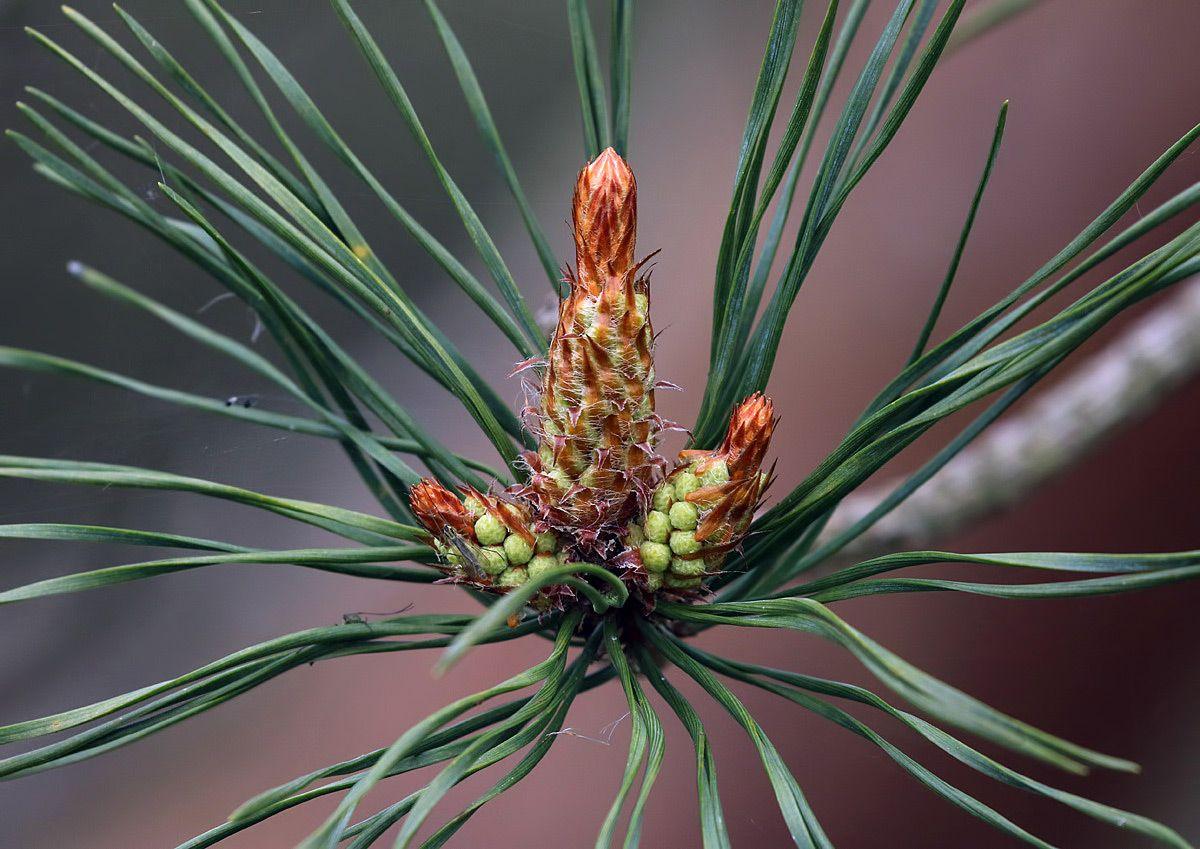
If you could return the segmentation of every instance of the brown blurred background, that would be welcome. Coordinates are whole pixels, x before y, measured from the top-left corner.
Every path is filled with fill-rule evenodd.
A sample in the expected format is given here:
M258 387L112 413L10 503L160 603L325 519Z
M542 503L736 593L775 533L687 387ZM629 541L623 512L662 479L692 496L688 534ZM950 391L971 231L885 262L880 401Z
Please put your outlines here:
M771 388L784 415L776 443L783 488L817 462L906 355L953 247L1002 99L1012 99L1007 138L940 331L959 325L1043 263L1200 116L1196 0L1051 0L945 62L897 139L846 207L796 305ZM1008 754L1004 762L1057 785L1163 820L1200 840L1200 585L1089 600L1010 602L944 595L855 601L842 608L851 621L910 660L1013 715L1084 744L1143 763L1143 776L1064 777ZM116 753L0 787L0 847L168 848L217 823L247 796L297 774L390 742L417 717L537 660L545 645L535 641L479 650L443 681L429 677L430 657L416 654L342 660L296 671L217 710ZM361 611L471 609L460 595L270 566L213 569L5 608L0 615L0 724L43 715L171 677L243 645ZM739 137L773 4L665 0L638 4L631 160L641 182L642 247L664 249L654 281L659 373L690 390L663 398L666 414L689 421L704 379L713 266ZM78 257L185 311L197 312L219 292L215 284L130 225L44 184L10 143L0 148L0 343L47 350L217 397L260 393L263 407L292 411L277 391L141 316L84 292L62 270ZM65 379L0 372L0 451L150 466L365 510L372 503L335 446L237 425ZM1194 381L1019 507L938 545L959 550L1175 550L1196 547L1199 381ZM442 5L471 56L536 210L565 257L568 190L583 155L562 3L446 0ZM1000 847L1010 842L925 791L872 746L765 694L737 687L786 757L835 844L845 847ZM322 0L232 0L227 5L278 51L357 150L416 215L465 257L467 241L422 158ZM358 0L409 89L442 158L474 201L534 302L549 297L545 282L418 1ZM589 846L624 766L627 720L608 746L564 736L533 776L476 815L452 846ZM0 522L90 522L176 531L271 547L326 543L320 533L227 505L161 494L99 491L0 483ZM314 144L308 147L410 292L515 402L519 387L504 378L514 354L373 201ZM45 0L0 1L0 101L11 104L32 83L121 128L135 130L109 101L24 37L22 26L37 26L112 72L114 67ZM987 782L871 714L862 717L953 781L1057 846L1134 846L1129 836L1031 796ZM486 457L487 448L464 414L384 345L290 278L282 277L386 384L456 449ZM781 846L788 842L767 782L745 737L716 706L697 700L712 736L734 845ZM668 849L698 845L692 747L669 716L667 762L650 805L643 846ZM132 0L126 6L257 130L249 101L179 3ZM707 633L704 644L743 658L875 686L853 662L829 646L799 635ZM144 557L146 550L4 542L3 586ZM289 847L330 810L320 801L230 839L229 847ZM579 699L569 724L589 736L625 713L621 692L612 686ZM1139 208L1145 210L1200 177L1200 153L1188 152ZM248 339L253 325L241 306L224 300L202 313L217 328ZM369 813L419 785L411 775L388 781L362 810ZM877 3L848 67L860 62L891 4ZM121 24L101 0L79 0L77 8L125 37ZM797 56L806 56L820 15L815 2L805 12ZM482 775L452 795L446 817L489 785ZM156 174L124 170L157 205ZM928 440L895 465L902 471L930 452ZM148 105L152 94L130 81L126 88ZM14 108L4 106L5 125L22 124Z

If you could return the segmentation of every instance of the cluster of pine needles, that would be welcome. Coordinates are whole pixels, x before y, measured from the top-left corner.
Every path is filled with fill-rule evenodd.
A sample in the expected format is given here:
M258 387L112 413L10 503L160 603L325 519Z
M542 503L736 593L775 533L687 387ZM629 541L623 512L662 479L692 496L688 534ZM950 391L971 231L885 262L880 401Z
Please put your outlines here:
M472 592L483 607L478 616L407 613L301 631L253 645L179 676L62 713L0 727L0 744L55 738L0 760L0 776L11 779L78 762L148 737L304 665L350 656L439 648L444 670L474 647L533 636L549 639L544 661L418 721L384 747L312 771L262 793L180 849L205 847L313 799L336 796L334 810L301 846L362 849L389 833L395 847L446 845L479 808L514 787L551 749L577 696L615 680L627 699L632 728L627 764L595 845L635 847L664 752L663 721L673 713L694 742L702 844L708 849L730 846L707 730L675 682L688 678L729 712L753 742L796 846L832 846L786 763L728 681L760 687L871 742L928 789L1020 842L1049 846L999 812L948 783L844 708L857 705L910 730L971 769L1137 835L1178 848L1190 845L1164 824L1052 787L1003 764L951 734L947 727L1069 772L1136 767L1005 715L900 658L834 612L840 600L893 593L956 592L1011 599L1094 595L1168 584L1200 575L1200 552L1137 554L899 552L810 575L914 492L1065 358L1124 310L1200 271L1200 225L1196 223L1059 307L1048 303L1096 266L1200 200L1197 183L1118 231L1115 226L1200 133L1196 126L1174 143L1053 257L981 314L933 344L933 333L1000 147L1007 113L1002 106L952 262L910 356L824 460L793 488L778 487L745 536L692 597L641 601L602 564L583 563L554 579L577 588L579 603L550 610L532 608L536 580L505 593ZM63 10L73 28L29 35L124 111L143 129L129 138L37 87L19 107L30 128L8 133L49 181L133 222L195 264L255 311L277 352L272 359L81 262L70 269L87 287L236 362L302 404L308 416L237 405L48 354L0 347L0 365L88 380L254 425L336 442L379 503L379 516L145 468L79 461L0 455L0 476L61 484L181 492L225 500L316 527L344 541L340 548L269 550L165 532L68 524L0 525L0 537L130 544L181 550L184 554L57 577L0 592L2 605L228 563L285 564L377 580L428 583L444 580L444 563L408 501L424 470L450 492L496 492L524 483L536 442L519 417L421 310L383 262L303 150L315 140L350 171L511 343L514 362L546 358L548 341L498 249L467 197L441 162L396 71L348 0L329 2L438 178L490 280L480 280L376 178L269 47L216 0L179 0L243 84L273 137L256 139L148 29L119 7L128 45L73 9ZM688 449L716 449L736 404L766 389L791 307L844 203L893 140L940 59L985 27L954 31L965 0L898 0L860 68L844 68L870 2L828 0L813 42L796 54L801 0L777 0L737 157L731 199L714 274L709 376ZM499 455L495 466L458 455L371 375L288 292L298 285L314 285L460 402ZM587 159L628 148L634 22L632 0L611 0L607 57L601 56L585 0L566 0ZM729 659L700 649L688 637L712 627L801 631L849 651L891 696L836 681ZM525 197L469 59L435 0L424 0L485 146L493 154L553 290L566 296L559 263ZM820 533L839 502L928 430L968 406L978 415L862 519L834 537ZM1070 575L1062 581L974 582L894 575L911 567L952 563ZM430 821L439 802L459 782L497 764L503 774L469 806L441 821ZM388 777L424 768L433 775L421 789L370 814L359 811L369 792ZM130 161L158 176L165 202L154 206L110 169L110 159ZM139 85L136 97L80 57L107 53ZM249 257L264 250L287 270L271 275ZM795 65L795 101L779 114L785 80ZM844 101L831 96L842 74L854 76ZM985 24L1029 4L1008 0ZM827 118L828 140L815 142ZM92 47L67 46L79 35Z

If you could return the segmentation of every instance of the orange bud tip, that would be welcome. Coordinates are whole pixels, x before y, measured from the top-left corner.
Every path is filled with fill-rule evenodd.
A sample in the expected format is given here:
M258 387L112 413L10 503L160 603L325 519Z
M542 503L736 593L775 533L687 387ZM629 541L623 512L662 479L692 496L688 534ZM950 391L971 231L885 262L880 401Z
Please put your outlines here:
M472 533L473 517L459 498L435 480L426 478L422 480L410 490L410 506L415 517L435 538L444 539L450 531L468 536Z
M726 459L731 479L736 480L757 473L763 463L777 421L772 400L761 393L754 393L735 407L724 439L716 454Z
M572 219L576 246L577 284L594 295L609 277L624 275L635 266L634 255L636 236L637 201L635 176L625 160L610 147L582 170L577 181L573 206Z

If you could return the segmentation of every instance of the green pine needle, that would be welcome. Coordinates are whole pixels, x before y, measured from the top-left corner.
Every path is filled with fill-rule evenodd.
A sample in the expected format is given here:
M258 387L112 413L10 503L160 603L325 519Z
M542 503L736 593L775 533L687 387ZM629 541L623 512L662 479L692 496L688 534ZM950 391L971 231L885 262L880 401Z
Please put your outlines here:
M483 608L478 614L397 615L304 630L252 645L181 674L88 704L0 726L0 745L22 744L20 752L0 759L0 778L18 778L77 763L145 739L307 664L400 651L441 650L432 672L445 673L470 650L536 635L550 648L542 662L415 721L400 722L395 741L265 789L179 849L205 848L310 801L331 797L325 820L301 845L306 849L366 849L398 826L393 846L447 847L477 812L517 786L547 757L578 696L616 680L628 703L630 739L625 765L594 845L637 847L666 752L663 703L683 726L693 746L703 849L732 846L717 784L716 758L700 713L671 681L683 675L726 711L755 747L794 845L814 849L833 846L786 761L725 679L763 689L868 741L925 787L1009 837L1043 848L1050 844L942 778L842 705L849 702L906 729L980 775L1177 849L1191 845L1166 825L1043 783L983 754L944 729L950 726L1072 774L1099 768L1136 773L1136 763L1095 751L1002 713L903 659L850 624L835 608L846 599L944 591L1001 599L1083 597L1160 587L1200 577L1200 551L1141 554L892 552L832 571L814 572L909 497L1072 353L1130 308L1200 271L1200 224L1190 221L1034 324L1029 315L1089 271L1200 202L1200 183L1186 188L1114 235L1107 235L1200 135L1200 125L1186 132L1055 255L998 301L938 342L934 334L996 165L1009 110L1004 103L951 260L909 356L829 454L752 524L753 536L704 579L709 596L649 595L629 582L642 563L619 551L607 563L575 562L558 543L503 524L505 593L468 589ZM116 104L146 135L128 137L36 87L18 107L26 127L7 134L48 181L132 222L192 263L254 311L275 351L265 355L79 261L70 272L93 292L139 311L271 384L303 408L303 415L241 406L48 353L0 345L0 366L105 385L184 409L337 443L378 504L380 514L282 497L171 472L84 461L0 455L0 477L43 483L176 492L228 501L329 532L341 546L278 550L164 531L68 523L0 524L0 539L135 545L171 553L0 589L0 607L223 564L296 566L354 577L430 583L444 578L452 552L414 519L419 462L453 496L525 484L539 438L412 298L403 275L388 267L290 130L292 119L351 172L527 364L544 357L548 345L500 249L435 149L385 48L347 0L329 2L424 155L486 272L483 281L374 174L267 44L216 0L181 0L211 48L233 71L271 137L261 139L139 20L115 8L146 64L103 27L69 7L66 19L139 85L135 96L57 38L30 29L30 37ZM796 297L848 198L889 148L943 57L1035 5L1036 0L993 0L959 19L964 0L896 0L841 103L832 96L858 38L870 0L823 2L816 32L795 61L802 3L777 0L735 161L730 203L716 253L709 378L692 431L693 448L717 445L736 402L767 387ZM629 151L637 29L633 0L610 0L603 19L583 0L564 0L586 152ZM452 452L437 438L441 426L391 394L300 304L295 285L314 287L462 404L504 463L502 470ZM696 647L689 635L732 628L797 631L831 641L896 696L896 704L861 686L735 660ZM436 0L424 3L462 94L552 287L566 296L558 262L522 186L470 59ZM828 540L820 532L843 499L940 423L980 404L976 417L862 518ZM1026 583L935 578L946 563L995 570L1034 570L1052 579ZM386 778L435 766L418 789L371 812L358 811ZM456 785L494 766L492 783L472 801L433 827L433 812ZM106 159L113 155L154 176L172 208L152 207ZM809 184L806 165L830 106L832 125ZM776 120L789 72L799 77L786 122ZM799 210L795 240L775 267L793 210Z

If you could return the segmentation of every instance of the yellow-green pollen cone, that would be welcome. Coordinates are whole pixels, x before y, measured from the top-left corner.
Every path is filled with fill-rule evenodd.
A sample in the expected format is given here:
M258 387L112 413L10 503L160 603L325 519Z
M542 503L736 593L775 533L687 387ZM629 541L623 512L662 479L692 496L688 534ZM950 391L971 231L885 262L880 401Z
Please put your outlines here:
M411 490L410 499L414 514L430 534L434 549L438 552L443 569L452 580L485 589L502 592L513 589L563 563L558 537L550 531L534 532L529 512L517 503L471 491L462 500L433 480L424 480Z
M729 553L745 536L771 476L761 468L776 421L771 400L757 393L734 409L725 439L715 451L683 451L673 472L652 492L646 514L631 526L625 540L629 558L637 563L647 590L684 594L699 590L705 578L719 571Z

